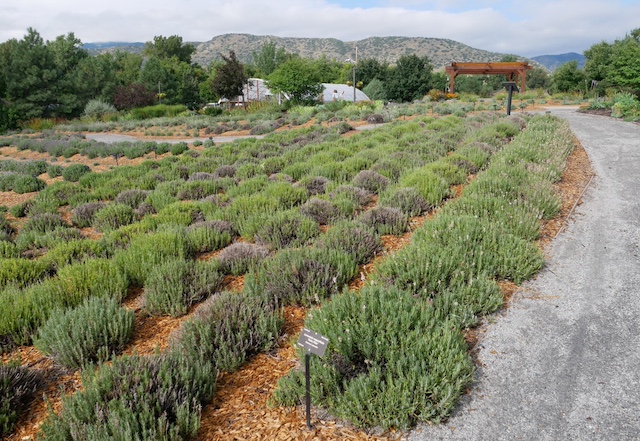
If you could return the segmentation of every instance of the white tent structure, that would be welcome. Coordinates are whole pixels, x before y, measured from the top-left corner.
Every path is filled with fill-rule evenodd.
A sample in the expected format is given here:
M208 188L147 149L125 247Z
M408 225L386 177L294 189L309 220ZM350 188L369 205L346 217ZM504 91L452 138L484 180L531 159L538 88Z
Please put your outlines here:
M217 105L242 105L245 103L259 101L267 101L277 99L279 103L283 100L288 100L289 96L283 93L279 94L274 94L267 86L263 79L255 78L249 78L243 89L243 94L230 101L224 97L218 101ZM354 87L345 84L322 83L324 88L322 94L319 98L323 103L340 100L345 101L354 102ZM355 102L366 101L370 101L369 97L363 92L356 88L355 91Z
M354 100L354 87L345 84L323 83L324 89L322 97L322 101L326 103L336 100L336 101L341 100L353 102ZM366 101L370 101L370 98L362 91L356 88L355 91L355 102Z

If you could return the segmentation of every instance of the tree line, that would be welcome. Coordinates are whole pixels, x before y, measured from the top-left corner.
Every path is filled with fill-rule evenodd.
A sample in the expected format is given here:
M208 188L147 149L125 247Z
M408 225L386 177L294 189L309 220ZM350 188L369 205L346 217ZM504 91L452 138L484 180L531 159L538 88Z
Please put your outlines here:
M196 46L183 42L180 36L158 36L146 43L141 54L119 51L92 56L82 47L82 43L72 32L46 42L35 29L30 28L22 40L12 39L0 44L0 132L35 118L72 118L80 116L88 103L97 100L113 105L118 111L158 103L183 105L191 109L199 109L203 104L225 98L232 100L241 93L249 77L265 78L272 91L288 93L293 103L313 102L322 90L322 83L354 83L372 99L401 102L421 99L430 89L445 90L448 82L444 72L434 71L430 59L413 54L401 56L393 65L370 58L361 59L355 64L325 58L309 59L290 53L272 43L265 43L259 51L253 53L251 62L244 64L237 59L233 50L208 66L201 66L191 60ZM584 70L578 69L576 61L567 63L550 75L540 67L528 72L527 84L531 88L541 88L554 92L587 92L595 87L599 93L612 86L638 92L640 87L640 29L636 29L624 38L611 43L601 42L584 52L587 60ZM456 83L458 92L473 93L483 97L501 89L502 77L460 76ZM507 56L502 61L516 61L515 57Z

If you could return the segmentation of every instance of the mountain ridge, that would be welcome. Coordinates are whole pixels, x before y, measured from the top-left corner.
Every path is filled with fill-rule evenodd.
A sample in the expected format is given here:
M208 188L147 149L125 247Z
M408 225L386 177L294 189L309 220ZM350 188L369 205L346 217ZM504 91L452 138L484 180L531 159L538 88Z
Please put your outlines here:
M358 58L374 58L382 62L393 64L403 55L427 56L436 70L453 61L463 62L478 61L498 61L507 54L492 52L475 48L453 40L427 37L370 37L361 40L347 42L334 38L279 37L270 35L237 34L217 35L208 41L198 44L192 60L202 65L208 65L213 61L221 59L220 54L227 55L230 50L234 50L238 59L242 62L252 62L252 52L258 52L263 45L270 42L290 53L294 53L306 58L319 58L323 56L340 61L355 60L357 46ZM515 55L521 61L527 58Z
M205 42L188 42L197 48L191 60L203 66L207 66L214 61L221 60L220 54L226 55L232 49L241 62L250 64L253 60L253 52L259 52L264 44L272 43L290 53L294 53L306 58L319 58L323 56L340 61L350 61L356 58L356 46L358 51L358 59L373 58L393 65L403 55L413 54L428 57L436 70L454 61L461 62L500 61L504 56L513 55L519 60L528 61L537 66L542 66L551 72L567 61L577 60L580 68L584 65L584 56L574 52L564 54L529 57L483 50L449 39L426 37L404 37L400 36L380 37L370 37L356 41L344 41L334 38L281 37L270 35L258 35L242 33L229 33L216 36ZM82 44L93 56L99 53L122 51L141 53L145 44L141 42L95 42Z

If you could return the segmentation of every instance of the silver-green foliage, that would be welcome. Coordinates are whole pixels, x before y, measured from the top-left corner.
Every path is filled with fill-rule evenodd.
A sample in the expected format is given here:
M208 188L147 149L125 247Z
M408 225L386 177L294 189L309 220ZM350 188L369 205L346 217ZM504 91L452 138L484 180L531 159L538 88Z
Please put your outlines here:
M329 338L329 346L323 358L312 357L312 377L311 392L313 401L359 427L407 428L419 421L437 422L446 417L471 379L473 366L463 337L453 324L439 318L435 309L406 292L395 288L365 287L358 294L344 293L311 313L305 323L306 327ZM294 371L279 382L273 398L276 402L286 405L296 405L304 395L304 373Z
M95 372L88 370L83 374L83 390L63 398L63 410L58 414L51 412L42 426L42 433L47 440L58 441L77 439L100 439L152 441L157 440L175 441L194 438L199 428L202 405L212 398L215 388L217 372L210 362L197 363L183 357L172 355L146 356L133 356L117 358L110 364L104 364Z
M4 364L3 362L0 366L0 436L10 435L20 415L27 407L42 382L42 372L15 364Z
M250 273L250 279L253 284L253 289L264 293L281 305L304 305L319 304L322 300L339 292L356 275L357 265L354 257L340 250L327 248L319 249L310 249L304 248L284 250L269 258L264 261L262 267Z
M144 304L146 309L152 314L157 315L167 314L176 317L186 314L190 307L217 292L221 287L223 276L216 269L214 264L203 261L192 262L178 259L167 261L152 268L145 282Z
M279 335L283 322L282 317L274 302L265 295L244 292L240 293L223 292L211 298L197 308L195 315L184 323L176 339L172 343L172 351L179 353L196 362L210 361L219 369L231 372L240 367L249 356L257 352L267 350L274 345Z
M186 258L189 253L189 246L183 229L167 229L169 230L146 234L139 235L132 238L127 249L117 251L114 256L114 260L117 265L122 268L131 284L143 286L149 274L149 269L170 259L177 258Z
M62 310L53 311L48 319L40 329L38 335L34 340L34 344L40 351L54 359L57 363L70 368L78 368L85 367L92 363L100 363L106 361L122 350L132 335L134 323L134 314L119 305L116 300L109 298L94 297L86 300L75 308L66 311Z
M100 297L113 298L119 301L126 295L128 283L124 272L108 259L89 259L85 261L71 264L59 269L56 276L22 289L11 285L0 292L0 346L3 351L16 344L28 344L41 325L49 318L53 311L59 308L70 308L80 304L88 297Z

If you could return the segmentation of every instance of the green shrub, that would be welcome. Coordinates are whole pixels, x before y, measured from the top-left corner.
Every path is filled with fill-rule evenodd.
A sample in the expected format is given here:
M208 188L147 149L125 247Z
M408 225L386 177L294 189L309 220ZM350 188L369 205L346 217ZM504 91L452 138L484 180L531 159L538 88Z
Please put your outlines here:
M404 188L394 188L386 191L381 194L379 200L379 204L382 206L396 208L406 216L411 217L422 215L422 214L431 210L432 208L423 196L414 187L408 187Z
M17 289L14 285L0 292L0 345L4 347L10 347L14 344L29 344L32 337L38 329L49 317L53 310L63 307L74 307L90 296L105 297L121 300L127 293L127 281L123 273L111 260L103 259L91 259L86 261L69 265L59 269L57 275L25 289Z
M186 314L190 307L216 293L222 285L223 276L215 269L215 265L202 261L193 262L177 259L165 262L150 269L149 274L145 282L145 292L144 297L145 307L152 315L161 315L166 314L176 317Z
M61 165L49 164L47 167L47 171L46 171L49 177L53 179L59 176L62 176L64 169Z
M117 113L117 109L111 104L105 101L98 99L93 99L88 101L84 108L83 115L89 118L96 119L101 119L105 116L109 114L113 114Z
M161 264L167 260L175 258L185 259L189 253L188 243L183 230L179 229L171 229L169 230L136 236L131 239L127 250L117 250L113 258L116 263L126 274L131 283L138 286L143 286L151 268Z
M282 305L305 305L316 304L338 292L356 275L357 265L354 258L342 251L331 249L304 249L284 250L265 260L261 268L249 274L250 278L254 284L250 286L266 295Z
M35 231L22 231L16 238L15 243L18 250L23 253L32 250L49 249L59 244L83 238L82 234L77 228L59 227L54 230L43 233Z
M6 240L0 240L0 259L9 258L16 258L20 257L20 252L14 243Z
M93 227L103 232L119 228L119 227L131 224L134 220L134 211L131 206L119 203L113 203L108 205L94 213Z
M0 260L0 290L11 284L20 287L24 287L28 285L36 283L51 275L52 272L50 266L42 260L32 260L21 258L6 258Z
M228 245L235 236L232 226L229 222L220 220L207 221L197 222L189 226L186 230L186 238L188 242L191 253L204 253L218 250Z
M180 200L197 200L202 199L210 195L215 195L222 190L220 183L214 180L192 180L181 185L176 196Z
M443 212L452 215L469 215L478 217L495 224L505 232L529 241L536 240L539 235L541 213L534 207L524 202L519 202L504 198L477 193L472 190L465 193L465 197L452 201L444 208Z
M378 206L364 212L357 218L357 220L370 227L378 234L383 235L389 234L400 235L408 230L408 221L406 216L399 209L388 207Z
M90 227L94 222L95 214L107 205L103 202L88 202L77 207L73 210L72 215L72 221L74 225L80 228Z
M269 255L269 251L266 247L255 244L244 242L238 242L230 245L222 250L216 257L220 271L227 274L231 274L237 276L242 275L251 269L257 268L258 264L264 260Z
M162 208L155 217L155 221L159 224L177 225L185 227L191 225L192 223L202 221L203 217L200 206L196 203L190 202L186 203L176 202Z
M495 281L483 277L466 280L456 280L449 284L447 288L437 295L433 301L433 306L440 314L455 323L458 329L465 329L473 327L477 325L479 321L479 317L492 313L499 309L503 304L504 300L502 292Z
M323 358L312 357L311 395L315 403L330 410L333 414L359 427L375 427L405 429L419 422L439 422L452 411L460 395L472 380L473 364L461 333L448 322L438 320L434 308L415 298L408 292L382 287L364 287L358 295L345 292L319 307L305 322L305 326L327 337L330 343ZM279 381L273 398L276 403L291 406L298 404L304 395L304 374L300 371L294 371Z
M80 178L90 172L91 170L89 166L82 164L74 164L65 168L62 174L64 180L71 182L79 182Z
M21 234L28 232L46 233L61 228L69 228L69 225L64 221L60 215L49 213L44 213L42 214L36 215L29 218L21 230Z
M138 208L146 199L148 195L148 191L135 189L130 189L119 193L115 199L115 203L127 205L134 209Z
M13 188L12 188L15 193L21 194L39 191L45 188L46 184L40 179L36 177L26 175L22 175L16 177L13 181Z
M55 362L70 368L81 368L93 363L100 363L108 360L123 349L133 334L134 313L123 308L114 299L97 297L86 300L78 306L67 311L61 310L53 311L50 317L40 329L38 335L34 340L34 345L44 354L53 358Z
M329 197L331 201L342 197L348 200L353 203L355 209L359 209L363 207L367 204L371 202L372 198L372 193L362 188L347 185L343 185L338 187L330 193Z
M379 236L374 229L362 223L351 221L340 221L333 226L323 235L317 240L316 245L318 249L332 249L339 250L348 254L353 257L357 264L364 264L370 261L374 256L382 251L382 243Z
M67 240L57 243L51 247L43 258L52 268L59 268L75 262L80 262L87 259L104 258L110 258L114 251L108 247L105 241L97 241L90 239L75 239L73 240Z
M97 297L112 298L120 302L127 294L128 282L126 274L113 260L104 258L94 258L69 264L60 268L57 273L57 277L53 278L53 283L62 289L64 296L62 305L67 306L77 306L88 297Z
M21 218L25 217L29 209L32 205L34 201L27 201L20 203L13 206L9 209L9 213L13 216L17 218Z
M43 376L41 372L33 369L13 364L6 364L2 363L0 366L0 436L7 436L11 434L19 417L27 408L32 399L43 382Z
M271 197L277 200L278 204L281 209L288 209L297 206L306 201L308 197L308 193L306 188L302 186L294 186L287 182L280 181L268 185L263 191L266 196Z
M450 196L449 186L445 180L436 174L421 167L413 171L402 176L399 180L399 187L413 187L427 202L430 206L435 207L439 206L446 197Z
M170 148L170 150L171 154L175 156L180 155L189 150L188 146L186 143L182 142L177 142L179 143L172 144Z
M381 174L375 171L371 170L362 170L354 177L352 181L352 185L363 188L371 193L378 194L382 191L387 187L389 183L389 179Z
M441 215L426 224L414 233L411 244L398 252L393 257L382 262L377 269L376 276L394 284L402 289L407 289L426 297L434 297L454 281L474 277L506 278L518 283L529 278L541 268L543 261L540 251L532 244L511 234L506 234L500 227L489 220L468 216L453 216Z
M283 318L272 301L264 296L224 292L216 296L212 297L199 307L193 317L183 324L178 334L178 338L172 343L171 350L181 354L190 360L212 360L218 369L230 372L239 368L250 355L270 349L276 342L283 324Z
M280 249L291 246L301 246L320 233L318 226L316 222L297 211L288 210L290 211L278 212L263 219L255 234L255 239L257 243L270 247L272 249Z
M312 196L325 193L327 184L330 182L326 177L320 176L315 176L313 177L307 177L300 180L299 185L302 185L306 188L309 195Z
M321 225L326 225L340 217L340 210L336 205L329 201L313 197L300 207L300 212L304 215L310 218Z
M217 373L211 363L196 363L181 356L131 356L116 358L112 364L103 364L97 372L87 371L83 377L83 390L63 398L62 411L57 415L51 412L41 428L44 438L50 440L68 440L78 436L84 439L155 440L173 440L194 438L198 430L202 405L210 400L214 393Z

